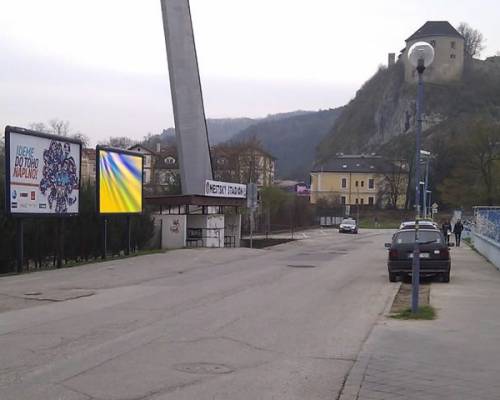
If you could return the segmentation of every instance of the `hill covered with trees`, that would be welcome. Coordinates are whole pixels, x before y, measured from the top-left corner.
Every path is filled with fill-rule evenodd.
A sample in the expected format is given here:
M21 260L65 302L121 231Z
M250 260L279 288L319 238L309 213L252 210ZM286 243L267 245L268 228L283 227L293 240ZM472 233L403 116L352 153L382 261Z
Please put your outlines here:
M276 167L276 175L281 179L307 180L314 160L316 147L327 133L332 129L343 108L337 108L300 115L296 115L281 119L268 120L252 125L235 136L231 141L242 142L252 139L258 140L264 149L277 158Z

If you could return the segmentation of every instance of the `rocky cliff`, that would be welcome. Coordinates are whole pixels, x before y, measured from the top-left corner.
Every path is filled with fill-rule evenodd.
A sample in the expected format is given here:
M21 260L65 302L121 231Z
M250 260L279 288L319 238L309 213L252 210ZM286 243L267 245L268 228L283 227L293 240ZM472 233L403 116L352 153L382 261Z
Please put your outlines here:
M321 142L317 148L317 161L324 161L340 152L351 153L382 151L385 145L403 135L412 133L416 125L415 117L416 111L416 84L405 84L403 63L399 62L388 68L382 68L357 92L355 97L347 106L329 133ZM448 84L425 84L423 116L423 126L424 138L429 139L443 132L450 132L451 127L455 125L456 121L480 115L487 115L500 121L500 57L492 57L485 60L468 60L462 81Z

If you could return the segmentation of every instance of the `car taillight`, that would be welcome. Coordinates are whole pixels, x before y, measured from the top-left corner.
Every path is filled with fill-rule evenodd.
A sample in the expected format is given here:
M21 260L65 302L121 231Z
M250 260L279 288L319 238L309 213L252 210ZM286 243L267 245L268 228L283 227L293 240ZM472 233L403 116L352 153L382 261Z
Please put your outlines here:
M449 249L447 248L442 248L444 249L440 249L440 256L444 258L448 258L449 256Z
M399 254L397 249L391 249L389 252L389 258L397 258Z

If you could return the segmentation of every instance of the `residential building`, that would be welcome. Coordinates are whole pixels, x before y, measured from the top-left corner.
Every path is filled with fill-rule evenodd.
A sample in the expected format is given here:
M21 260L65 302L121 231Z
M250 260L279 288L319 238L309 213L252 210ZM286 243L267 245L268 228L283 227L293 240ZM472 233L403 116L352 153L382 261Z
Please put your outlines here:
M137 144L130 147L129 150L137 152L143 154L144 158L143 171L143 181L144 185L149 185L153 183L154 169L154 160L157 155L154 151L140 144Z
M214 176L216 180L241 183L255 183L259 186L269 186L273 184L275 179L275 166L276 158L264 150L258 145L250 143L245 143L241 144L224 144L213 147L211 151L213 160Z
M408 59L408 51L414 43L421 41L427 42L433 46L435 50L435 57L433 63L428 67L423 75L424 81L428 82L439 83L462 80L465 56L464 51L464 37L447 21L428 21L422 26L406 40L406 47L402 50L401 57L405 67L405 81L411 83L416 82L418 78L416 70L410 63Z
M154 157L154 168L153 179L151 184L153 193L156 194L165 194L180 190L180 173L177 150L175 146L157 146L157 151Z
M89 148L82 149L81 168L81 184L86 185L95 184L96 178L96 154L95 149Z
M310 203L315 204L322 200L335 205L351 205L389 207L395 207L400 208L404 207L408 175L405 161L397 161L387 160L375 155L340 155L328 162L316 166L311 172L311 184Z

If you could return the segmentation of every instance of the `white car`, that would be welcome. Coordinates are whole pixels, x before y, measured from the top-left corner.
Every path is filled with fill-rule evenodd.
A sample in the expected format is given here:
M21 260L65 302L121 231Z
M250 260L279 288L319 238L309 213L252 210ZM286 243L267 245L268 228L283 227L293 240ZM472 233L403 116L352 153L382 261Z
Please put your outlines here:
M357 234L358 232L358 227L356 221L356 220L349 218L347 219L343 219L339 227L339 233L352 233Z

